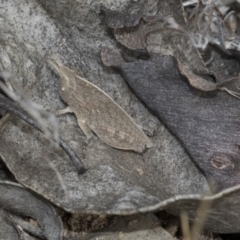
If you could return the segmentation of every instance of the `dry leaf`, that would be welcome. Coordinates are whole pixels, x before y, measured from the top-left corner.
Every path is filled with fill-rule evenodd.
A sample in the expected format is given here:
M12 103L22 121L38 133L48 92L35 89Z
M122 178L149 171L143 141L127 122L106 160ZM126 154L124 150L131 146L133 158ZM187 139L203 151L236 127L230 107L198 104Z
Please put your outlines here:
M61 220L53 207L39 196L32 193L20 185L15 183L4 181L0 181L0 193L1 191L0 200L0 207L8 211L12 213L10 214L15 214L27 217L31 217L35 219L38 223L43 232L45 237L49 240L58 240L62 239L63 226ZM0 239L6 239L4 238L6 231L10 231L9 233L10 235L13 231L8 229L2 230L4 231L0 231ZM8 225L5 225L6 228L12 227ZM15 221L13 219L12 223Z

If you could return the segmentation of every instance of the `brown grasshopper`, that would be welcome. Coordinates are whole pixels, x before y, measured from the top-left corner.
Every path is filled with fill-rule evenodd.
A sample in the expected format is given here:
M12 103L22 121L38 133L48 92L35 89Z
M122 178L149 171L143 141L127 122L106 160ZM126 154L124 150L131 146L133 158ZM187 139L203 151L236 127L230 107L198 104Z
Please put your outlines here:
M127 113L110 97L99 88L82 77L78 76L76 72L63 65L58 57L54 53L52 56L47 58L47 60L50 64L57 72L59 74L61 82L60 83L59 93L61 97L69 106L65 109L58 111L59 114L72 112L76 116L78 124L88 139L92 136L91 130L105 143L115 148L126 150L133 150L137 152L143 152L147 146L147 148L153 147L150 140Z

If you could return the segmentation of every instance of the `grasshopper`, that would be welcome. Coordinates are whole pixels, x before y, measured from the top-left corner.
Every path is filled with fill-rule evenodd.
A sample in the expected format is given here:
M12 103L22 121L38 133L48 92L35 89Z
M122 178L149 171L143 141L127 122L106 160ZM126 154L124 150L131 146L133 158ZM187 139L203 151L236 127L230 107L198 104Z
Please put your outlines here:
M70 69L62 64L59 58L54 53L51 56L46 58L48 62L60 76L60 84L59 93L61 97L68 106L68 107L57 112L61 114L70 112L75 114L78 124L88 139L90 139L92 135L92 131L105 143L115 148L125 150L132 150L138 152L143 152L147 146L147 148L153 147L150 140L127 113L127 112L120 107L112 98L95 85L83 78L77 75L76 71Z

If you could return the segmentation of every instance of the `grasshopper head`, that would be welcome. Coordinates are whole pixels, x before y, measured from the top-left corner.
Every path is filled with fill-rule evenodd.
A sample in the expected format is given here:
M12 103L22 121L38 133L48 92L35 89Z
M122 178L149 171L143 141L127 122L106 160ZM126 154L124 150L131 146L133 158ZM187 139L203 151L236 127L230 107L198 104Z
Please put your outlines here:
M56 54L52 53L51 55L46 57L47 62L48 62L55 72L59 75L60 79L60 92L67 91L69 88L71 83L72 75L73 75L72 70L64 66L59 58Z

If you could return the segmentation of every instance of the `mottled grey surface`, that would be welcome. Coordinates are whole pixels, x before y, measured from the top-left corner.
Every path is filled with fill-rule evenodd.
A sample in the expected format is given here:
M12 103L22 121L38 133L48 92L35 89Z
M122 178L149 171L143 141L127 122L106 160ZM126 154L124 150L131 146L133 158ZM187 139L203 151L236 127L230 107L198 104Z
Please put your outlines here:
M164 15L178 13L177 18L178 23L182 23L181 15L175 1L141 1L134 2L129 0L109 1L89 1L85 0L63 1L56 1L12 0L1 2L0 12L0 71L7 71L12 73L21 84L30 98L43 106L48 110L53 112L65 106L58 93L59 79L49 68L44 58L45 54L52 50L58 54L65 65L77 70L78 74L99 87L113 98L143 129L153 142L154 146L142 154L114 149L104 143L95 136L88 142L78 126L75 117L71 115L66 115L59 117L60 134L82 159L88 170L84 175L77 175L75 168L69 158L58 146L49 143L45 137L22 121L15 117L10 118L0 130L0 153L6 164L16 177L19 182L70 212L89 213L105 213L130 214L138 211L142 212L153 211L166 208L175 214L179 214L179 209L184 209L192 215L202 200L202 194L209 191L208 185L203 175L188 156L180 145L168 131L146 108L133 94L118 73L103 66L100 57L100 51L103 46L121 47L115 41L112 33L98 15L101 3L114 10L127 10L134 13L143 8L144 14L155 14L158 8ZM214 199L213 207L209 212L209 219L206 226L210 230L220 232L239 232L239 191L237 187L220 193L206 200ZM170 46L164 45L168 40L161 41L161 35L158 42L157 37L148 40L149 50L156 52L179 54L180 62L188 63L195 70L205 71L202 67L195 63L191 58L197 56L190 48L182 53L176 51L182 49L180 40L173 38ZM177 6L179 11L172 11Z
M82 159L89 171L84 176L77 176L71 163L63 153L54 159L50 158L46 149L48 144L45 139L38 142L38 133L29 128L23 122L16 119L7 123L5 130L1 132L1 151L8 165L19 181L57 203L64 200L59 198L59 188L54 186L52 175L45 173L49 168L47 161L51 161L57 162L57 170L66 169L64 177L67 190L74 189L72 196L78 205L67 203L76 210L84 212L129 209L134 209L141 206L147 206L177 194L200 193L205 192L207 188L206 180L185 153L181 146L146 108L138 101L118 74L103 67L99 55L102 46L116 46L115 42L107 30L107 26L99 18L98 14L100 2L78 1L65 2L31 1L21 1L21 3L12 0L1 2L0 17L1 42L0 69L13 73L23 86L27 94L35 101L51 111L64 107L57 90L58 84L58 79L45 62L44 55L52 50L59 54L64 64L77 70L79 74L98 86L108 94L133 117L136 123L142 126L144 131L150 136L154 146L141 155L132 152L116 150L104 144L96 136L88 142L82 132L78 127L75 117L71 115L67 115L59 117L60 134L70 145ZM129 5L131 1L102 1L105 6L120 10ZM40 161L43 152L47 152L48 160ZM25 174L31 169L35 169L35 173L31 177ZM140 6L136 3L128 8L134 9ZM45 184L39 184L42 180ZM149 6L153 6L149 1ZM11 152L9 148L11 142Z
M173 153L169 152L165 148L169 145L169 140L158 144L159 151L154 150L154 147L144 153L145 159L140 158L141 155L132 152L117 150L99 141L98 137L94 137L85 148L89 147L86 151L83 159L89 160L86 166L89 170L84 175L78 175L72 163L63 150L54 144L51 145L47 139L40 133L22 121L16 118L11 118L11 120L5 124L1 131L0 140L2 144L1 155L4 160L11 171L15 173L17 180L49 199L56 204L71 212L83 212L87 213L102 212L127 212L158 203L164 195L173 196L180 193L184 194L193 192L197 193L199 183L197 180L191 181L195 177L200 178L196 171L194 177L194 164L191 170L186 165L186 172L193 176L187 182L183 176L176 171L183 169L182 162L177 165L170 161L170 160L177 156ZM169 162L172 166L162 164L158 164L160 150L170 157L169 159L161 157L161 161ZM171 180L171 175L178 175L178 185ZM154 137L155 142L160 134ZM166 171L159 175L160 170ZM10 133L15 132L14 138ZM162 177L168 180L161 180Z

